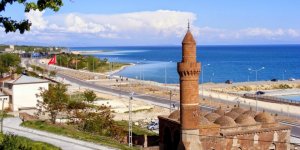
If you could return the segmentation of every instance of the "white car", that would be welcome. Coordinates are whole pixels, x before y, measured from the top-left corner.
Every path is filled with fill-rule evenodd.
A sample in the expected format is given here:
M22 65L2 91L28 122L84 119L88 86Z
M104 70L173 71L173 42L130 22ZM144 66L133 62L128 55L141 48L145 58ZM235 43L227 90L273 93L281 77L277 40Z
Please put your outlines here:
M293 78L289 78L288 81L295 81L295 79Z
M159 125L158 121L154 121L156 122L150 122L148 126L146 127L150 130L155 130L159 129Z

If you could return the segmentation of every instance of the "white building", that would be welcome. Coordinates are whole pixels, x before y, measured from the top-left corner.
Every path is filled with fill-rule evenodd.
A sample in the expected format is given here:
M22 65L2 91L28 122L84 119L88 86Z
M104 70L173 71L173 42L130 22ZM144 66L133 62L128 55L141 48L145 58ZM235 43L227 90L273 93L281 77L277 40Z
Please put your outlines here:
M5 48L4 51L4 53L13 53L14 49L9 48Z
M14 50L14 45L9 45L9 48L13 50Z
M13 111L17 111L21 109L35 109L37 104L37 100L41 100L41 98L36 96L42 91L39 89L44 89L48 90L48 87L49 81L36 78L23 75L19 76L21 77L16 78L13 80L5 81L4 83L5 87L3 91L7 90L6 91L6 94L11 95L10 106Z

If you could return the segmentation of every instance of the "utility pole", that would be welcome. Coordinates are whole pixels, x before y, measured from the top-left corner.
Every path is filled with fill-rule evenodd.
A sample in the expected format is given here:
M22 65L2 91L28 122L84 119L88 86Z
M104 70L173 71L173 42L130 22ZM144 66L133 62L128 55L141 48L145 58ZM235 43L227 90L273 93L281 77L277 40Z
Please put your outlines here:
M130 97L129 100L129 107L128 105L129 111L129 119L128 124L129 122L128 126L129 124L128 135L128 146L131 147L132 147L132 102L131 102L133 99L134 92L132 92Z
M202 84L201 82L202 86L202 98L204 101L204 67L209 66L211 65L209 64L205 64L207 65L203 65L202 68L201 74L203 75L201 75L202 79Z
M93 59L93 73L94 71L94 57Z
M167 86L167 76L166 63L165 66L165 86Z
M60 66L62 66L61 59L61 54L59 55L60 59Z
M2 107L1 120L1 131L0 132L3 133L3 127L4 113L4 104L5 98L2 98Z
M76 71L77 69L77 54L76 57L76 62L75 60L76 64Z
M172 105L172 92L171 89L169 93L170 105L170 113L171 115L172 107L171 109Z
M264 69L266 68L264 67L263 67L259 69L254 69L248 68L249 71L253 72L253 70L256 74L256 83L257 81L257 76L259 75L257 75L259 71L263 70ZM257 94L258 90L258 86L256 84L256 91L255 95L256 105L256 113L258 110L258 92Z

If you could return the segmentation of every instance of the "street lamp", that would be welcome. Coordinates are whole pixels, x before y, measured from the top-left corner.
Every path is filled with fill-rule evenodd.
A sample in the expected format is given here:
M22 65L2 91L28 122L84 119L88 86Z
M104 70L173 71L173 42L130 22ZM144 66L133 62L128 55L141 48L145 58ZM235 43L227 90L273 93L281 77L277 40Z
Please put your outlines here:
M209 64L204 65L202 66L202 70L201 75L202 73L201 77L202 75L202 98L204 101L204 92L203 94L204 87L203 82L204 84L204 67L209 66L211 65Z
M129 102L129 107L128 105L129 113L128 128L128 146L131 147L132 147L132 102L134 93L133 91L130 95Z
M213 72L210 79L210 82L212 82L212 80L215 75Z
M113 72L113 64L114 64L113 60L116 62L118 59L118 57L114 57L110 59L113 61L110 62L111 66L110 64L111 68L110 66L111 70L111 75Z
M144 80L144 70L143 66L141 66L142 68L142 80ZM145 63L146 59L141 60Z
M257 76L258 72L266 68L264 67L263 67L259 69L254 69L248 68L249 71L257 73L256 74L256 82L257 80Z
M173 94L171 89L169 92L170 108L169 109L171 115L172 107L172 98Z
M283 79L284 81L285 77L286 70L284 70L283 75Z
M167 69L166 68L167 64L165 64L165 87L167 84ZM172 63L172 61L169 61L169 63Z
M266 68L264 67L263 67L259 69L254 69L248 68L248 70L252 72L253 70L256 74L256 82L257 80L257 73L262 70ZM255 98L256 96L256 113L258 110L258 105L257 107L258 104L257 97L259 93L257 91L258 89L256 85L256 91L255 96L256 94Z

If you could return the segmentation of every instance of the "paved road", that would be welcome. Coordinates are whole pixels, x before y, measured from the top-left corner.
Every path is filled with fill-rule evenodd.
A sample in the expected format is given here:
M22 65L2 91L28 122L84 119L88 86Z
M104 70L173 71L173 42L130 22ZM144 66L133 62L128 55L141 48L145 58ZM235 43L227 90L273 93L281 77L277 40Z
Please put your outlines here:
M118 89L113 89L109 88L96 84L84 81L74 78L61 74L58 73L58 77L59 76L73 83L75 83L81 86L93 89L94 90L104 92L102 91L108 92L113 94L118 95L120 94L124 96L125 95L129 97L131 93L126 91L122 91ZM149 95L144 95L136 93L134 94L134 98L138 98L141 100L151 103L155 105L162 106L168 108L170 107L170 100L164 98L151 96ZM280 122L281 124L290 126L292 128L291 131L292 136L299 138L300 138L300 125L298 124L292 124L285 122ZM213 110L216 108L204 106L199 106L203 109L209 111ZM177 101L172 101L176 106L177 107L179 106L179 102ZM267 110L267 111L280 114L281 113L273 110ZM259 112L260 111L265 110L267 109L258 107ZM214 101L223 101L223 99L214 99ZM242 104L240 105L247 108L248 106L249 105ZM231 102L226 102L229 104L235 104L237 103ZM204 98L209 99L208 97L204 97Z
M13 134L21 136L26 137L33 140L38 141L46 142L61 148L64 150L113 150L113 148L111 148L92 143L74 139L50 133L31 129L19 126L20 125L22 121L18 118L7 118L5 119L4 120L4 124L3 129L5 133L13 133Z
M131 92L125 91L119 89L115 89L109 88L105 86L102 86L98 84L94 84L90 82L83 81L60 73L57 73L57 77L58 76L73 83L80 85L80 86L89 88L94 90L97 91L110 93L116 95L126 96L129 98L131 94ZM169 108L170 105L170 100L162 97L157 97L150 95L141 94L137 93L134 93L133 98L136 98L147 102L156 105ZM201 108L208 111L214 110L215 108L202 105ZM179 105L178 99L177 101L172 101L171 103L174 103L177 108Z

